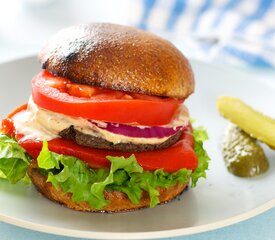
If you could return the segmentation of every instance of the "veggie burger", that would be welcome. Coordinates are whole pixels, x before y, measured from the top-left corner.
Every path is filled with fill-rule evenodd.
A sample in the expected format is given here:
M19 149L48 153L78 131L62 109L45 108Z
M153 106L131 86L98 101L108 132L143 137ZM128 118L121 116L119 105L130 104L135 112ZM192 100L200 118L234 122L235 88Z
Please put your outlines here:
M209 158L203 147L203 141L207 139L207 134L202 128L192 129L187 108L182 103L194 91L194 78L189 62L173 44L148 32L125 26L103 23L91 23L78 25L62 30L49 40L39 54L39 59L43 70L32 79L32 93L28 103L18 108L2 121L0 140L0 176L13 183L30 180L45 197L75 210L88 211L114 212L132 210L145 207L153 207L160 203L165 203L182 193L190 181L194 187L198 179L205 176Z

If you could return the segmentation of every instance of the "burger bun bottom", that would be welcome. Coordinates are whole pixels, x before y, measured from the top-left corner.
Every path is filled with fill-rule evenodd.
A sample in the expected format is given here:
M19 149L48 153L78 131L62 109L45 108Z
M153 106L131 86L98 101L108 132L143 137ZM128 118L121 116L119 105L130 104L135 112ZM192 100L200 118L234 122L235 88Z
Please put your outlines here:
M31 179L32 183L36 186L37 190L47 198L58 203L67 207L78 211L95 212L118 212L133 211L142 208L146 208L150 206L150 198L148 193L144 191L141 198L140 202L137 204L133 204L127 196L127 195L121 192L117 191L105 191L104 193L105 199L110 200L111 203L99 210L92 207L86 202L73 202L71 197L71 193L64 193L61 188L57 189L49 182L47 182L47 177L41 174L36 162L33 160L28 169L28 174ZM158 188L160 194L159 197L160 203L165 203L173 199L182 193L187 187L188 183L183 184L177 184L174 186L167 188Z

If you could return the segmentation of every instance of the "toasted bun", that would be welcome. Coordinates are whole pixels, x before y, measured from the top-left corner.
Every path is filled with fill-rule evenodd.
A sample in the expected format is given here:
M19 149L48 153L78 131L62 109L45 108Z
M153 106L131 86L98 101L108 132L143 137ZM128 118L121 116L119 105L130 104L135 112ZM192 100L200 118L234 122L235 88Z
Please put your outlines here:
M47 181L46 176L42 175L37 167L37 163L33 161L30 165L28 169L28 173L33 183L36 187L40 193L41 193L46 197L51 200L59 203L69 208L80 211L97 212L114 212L131 211L150 206L150 200L149 195L144 191L141 200L139 204L133 204L129 199L126 194L118 191L104 191L105 198L111 201L111 203L100 210L95 209L90 206L87 202L76 203L72 201L70 193L65 193L60 189L55 189L53 185ZM160 196L159 194L160 203L165 203L173 199L177 196L183 192L187 185L188 184L178 184L174 186L167 188L159 188Z
M177 48L170 42L150 33L130 27L105 23L91 23L78 25L62 30L50 39L39 54L39 59L42 67L55 75L69 79L73 82L123 91L141 93L151 95L162 96L182 99L187 97L194 91L194 83L193 74L189 62Z

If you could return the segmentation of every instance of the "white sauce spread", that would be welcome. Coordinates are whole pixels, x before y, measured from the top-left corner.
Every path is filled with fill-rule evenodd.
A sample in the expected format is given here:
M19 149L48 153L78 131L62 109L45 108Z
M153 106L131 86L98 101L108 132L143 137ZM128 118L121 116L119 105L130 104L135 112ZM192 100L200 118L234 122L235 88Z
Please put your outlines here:
M85 134L86 134L105 139L110 142L113 142L114 144L131 142L137 144L159 144L167 140L169 137L159 138L144 138L130 137L118 134L115 134L100 128L93 124L88 120L83 118L75 117L70 116L46 110L39 107L33 102L32 98L30 98L27 110L19 112L13 117L14 125L18 133L25 135L22 140L46 140L48 141L60 137L58 133L65 129L66 129L73 125L75 129ZM187 125L189 121L187 109L183 106L175 119L167 125L163 125L163 127L171 127L175 128L178 126L183 126ZM106 126L106 122L96 121L102 127ZM137 126L143 128L147 126Z

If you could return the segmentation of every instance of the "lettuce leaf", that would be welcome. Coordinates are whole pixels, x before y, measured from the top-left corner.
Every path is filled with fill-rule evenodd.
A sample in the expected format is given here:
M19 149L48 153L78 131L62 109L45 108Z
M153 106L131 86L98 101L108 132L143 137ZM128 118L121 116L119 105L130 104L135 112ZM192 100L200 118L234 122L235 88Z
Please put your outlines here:
M60 162L60 158L62 158L62 155L57 154L48 150L48 145L47 141L44 141L43 144L42 149L38 157L38 166L42 169L48 170L53 168L60 169L59 162Z
M198 166L196 170L192 173L191 177L192 183L192 187L195 187L197 182L199 178L206 178L206 170L208 170L208 166L209 164L210 158L203 146L203 142L207 140L208 139L208 135L206 131L203 127L198 127L193 129L194 147L195 154L197 155L198 161Z
M4 173L0 170L0 178L5 179L6 179L6 177Z
M23 148L13 139L1 133L0 134L0 177L3 178L7 179L10 183L15 183L22 179L27 179L27 168L31 159L31 158Z
M82 161L74 157L60 155L50 152L47 145L46 140L43 144L43 148L37 160L38 162L38 166L43 169L44 173L48 176L47 181L52 183L55 188L61 187L64 192L68 192L72 194L72 200L76 202L87 201L93 208L100 209L109 204L109 200L106 200L104 194L104 190L117 190L125 193L134 204L139 203L143 191L148 191L151 200L150 207L153 207L159 203L159 194L158 187L164 187L166 188L174 185L177 183L186 183L191 175L191 171L186 169L182 169L174 173L168 173L160 169L153 172L147 171L143 171L142 167L139 165L134 155L132 155L128 158L107 156L107 158L111 163L111 169L91 169ZM46 162L44 158L48 159Z
M182 184L187 183L189 179L191 174L191 170L185 169L181 169L176 172L172 173L164 172L162 168L154 171L145 171L141 174L133 174L131 180L130 180L133 185L138 186L143 190L148 192L151 200L150 205L151 208L155 206L159 203L159 197L158 199L159 193L157 187L167 188L176 185L177 183L181 183ZM126 193L130 199L132 198Z

